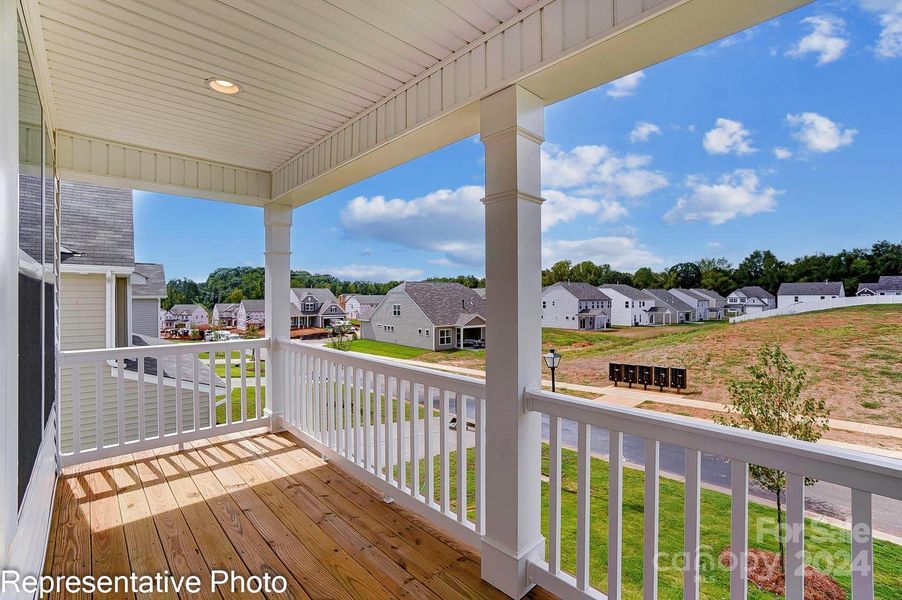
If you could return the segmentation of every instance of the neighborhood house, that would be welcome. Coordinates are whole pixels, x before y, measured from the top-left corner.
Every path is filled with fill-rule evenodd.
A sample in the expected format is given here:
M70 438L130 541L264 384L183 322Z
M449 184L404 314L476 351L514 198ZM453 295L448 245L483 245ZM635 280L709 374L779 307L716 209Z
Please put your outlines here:
M345 320L346 316L345 312L340 306L332 291L327 288L292 288L290 292L290 299L291 305L290 310L291 328L328 328L332 323Z
M252 300L244 299L238 305L236 312L236 326L238 330L245 331L252 326L262 330L265 324L265 300L261 299L256 299Z
M132 301L132 333L160 338L161 325L160 312L160 303L167 295L165 275L163 265L152 263L135 263L135 272L131 275Z
M212 324L217 326L226 327L237 327L237 314L239 303L216 303L213 308L212 315Z
M611 299L597 288L587 283L559 282L544 288L542 295L542 326L567 329L594 330L607 328L610 320Z
M736 316L744 314L753 313L776 308L776 298L771 294L759 286L745 286L734 291L727 297L726 310L727 314L731 316Z
M716 319L714 320L724 319L727 301L722 295L712 290L699 288L693 288L692 291L709 299L708 314L708 319Z
M797 283L782 283L779 288L777 294L777 308L784 308L796 304L829 299L833 299L845 297L844 288L842 282L801 282Z
M654 299L647 294L631 286L624 284L604 284L598 289L611 299L611 324L619 326L649 325L649 315L646 310L654 305Z
M383 300L367 319L361 320L361 338L417 347L429 350L439 350L463 347L482 343L486 338L485 300L477 292L458 283L444 282L405 282L390 290Z
M340 298L340 304L342 305L347 318L357 320L367 318L371 312L375 309L384 297L384 295L343 294Z
M648 309L649 317L649 324L661 325L697 321L697 315L696 309L664 289L645 289L642 291L654 299L654 306Z
M891 295L902 295L902 276L880 276L878 282L874 283L860 283L856 295L860 296Z
M712 299L705 295L690 289L673 288L669 290L671 295L680 300L695 310L696 318L699 321L711 319L710 312L710 307L712 303Z
M198 326L209 324L209 315L204 307L198 304L175 304L169 310L173 317L173 326L177 328L181 327L194 328Z

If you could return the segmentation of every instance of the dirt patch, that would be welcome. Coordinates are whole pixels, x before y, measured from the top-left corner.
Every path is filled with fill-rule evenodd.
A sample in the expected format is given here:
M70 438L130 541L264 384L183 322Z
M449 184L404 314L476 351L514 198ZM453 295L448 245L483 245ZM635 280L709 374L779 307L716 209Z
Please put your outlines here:
M784 595L785 581L783 570L778 553L753 548L748 550L748 580L761 589L781 596ZM805 565L805 583L804 600L846 600L846 593L834 578L819 571L810 565ZM721 552L719 559L722 564L730 568L735 558L728 547Z

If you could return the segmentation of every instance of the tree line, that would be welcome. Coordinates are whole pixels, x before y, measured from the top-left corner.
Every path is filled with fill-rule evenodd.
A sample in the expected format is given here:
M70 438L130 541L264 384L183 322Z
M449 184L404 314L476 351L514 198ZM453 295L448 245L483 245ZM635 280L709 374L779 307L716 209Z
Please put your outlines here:
M842 281L847 295L854 295L860 282L874 282L882 275L902 275L902 243L879 241L869 248L844 250L832 255L821 253L799 257L789 261L780 260L771 250L755 250L735 266L725 258L703 258L695 262L681 262L659 272L645 266L632 273L617 271L607 264L596 264L591 261L578 262L560 261L542 271L542 286L562 281L585 282L596 286L614 283L628 284L638 288L707 288L726 295L738 287L759 286L774 294L782 282ZM167 285L167 297L163 302L164 309L180 303L198 303L210 308L217 303L237 303L244 299L261 299L264 295L264 269L260 267L233 267L215 269L203 283L186 278L170 280ZM328 288L337 296L346 293L383 295L401 282L344 281L327 274L315 274L305 271L291 271L291 287ZM432 277L428 281L456 282L470 288L485 287L485 279L470 275L461 275L454 277Z

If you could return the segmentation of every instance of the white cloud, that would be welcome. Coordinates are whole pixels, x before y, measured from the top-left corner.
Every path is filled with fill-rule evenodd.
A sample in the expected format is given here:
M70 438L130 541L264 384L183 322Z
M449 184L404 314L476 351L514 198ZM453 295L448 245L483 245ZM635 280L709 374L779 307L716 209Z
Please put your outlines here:
M605 146L579 146L567 152L553 146L542 149L542 182L551 189L581 188L583 192L589 195L613 197L640 197L669 184L664 174L644 168L650 164L652 158L647 155L632 154L620 155Z
M644 73L641 70L620 78L610 83L606 92L608 96L615 98L630 96L634 94L637 87L644 77Z
M456 265L446 257L439 257L441 258L427 260L427 263L434 265L445 267L451 267Z
M575 263L585 260L590 260L597 264L610 264L614 269L631 271L643 266L653 266L662 264L663 260L647 249L634 238L623 236L609 236L578 240L564 240L548 241L543 244L542 251L543 266L547 267L560 260L570 260Z
M843 55L849 44L845 28L845 21L838 17L827 14L806 17L801 22L809 27L810 33L802 38L786 54L795 58L802 58L809 54L817 54L817 66L824 65L839 59Z
M704 149L711 154L727 154L746 155L756 151L749 138L750 134L740 121L723 118L718 118L713 129L706 132L703 141Z
M720 242L716 241L711 241L706 244L706 246L710 249L719 249L723 247L723 246Z
M672 222L706 221L711 224L718 225L739 216L748 216L756 213L773 211L776 206L776 196L783 193L771 187L762 188L757 174L751 169L738 169L733 172L722 176L715 184L698 177L687 178L688 194L678 199L676 205L665 214L665 221Z
M793 155L792 151L784 147L776 147L773 149L773 153L776 158L780 160L784 160L792 157Z
M661 133L661 128L652 123L645 121L638 121L635 125L630 134L629 138L632 143L647 141L651 135Z
M865 10L876 13L881 26L881 30L874 50L877 56L883 58L902 58L902 0L862 0L862 6Z
M604 222L616 221L627 214L627 209L617 201L604 199L596 200L586 197L570 195L561 191L549 189L541 191L545 202L542 208L542 230L545 231L558 224L575 220L581 216L598 215L598 220Z
M858 131L851 128L844 128L839 124L822 115L811 112L805 112L796 114L787 114L786 119L788 124L797 130L792 134L794 138L801 142L810 152L822 153L834 151L843 146L851 144Z
M350 264L341 266L325 267L317 271L328 273L342 279L375 281L380 282L414 280L422 276L422 271L418 269L380 265Z

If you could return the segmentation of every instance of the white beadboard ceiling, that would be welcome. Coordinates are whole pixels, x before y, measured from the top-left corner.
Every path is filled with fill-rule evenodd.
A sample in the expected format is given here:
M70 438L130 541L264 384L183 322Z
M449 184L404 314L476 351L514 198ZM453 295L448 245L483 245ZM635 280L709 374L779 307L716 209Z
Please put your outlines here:
M535 3L531 0L261 0L38 0L58 129L134 145L256 169L271 171L445 58ZM205 87L205 79L215 76L237 81L243 90L235 96L221 95Z

